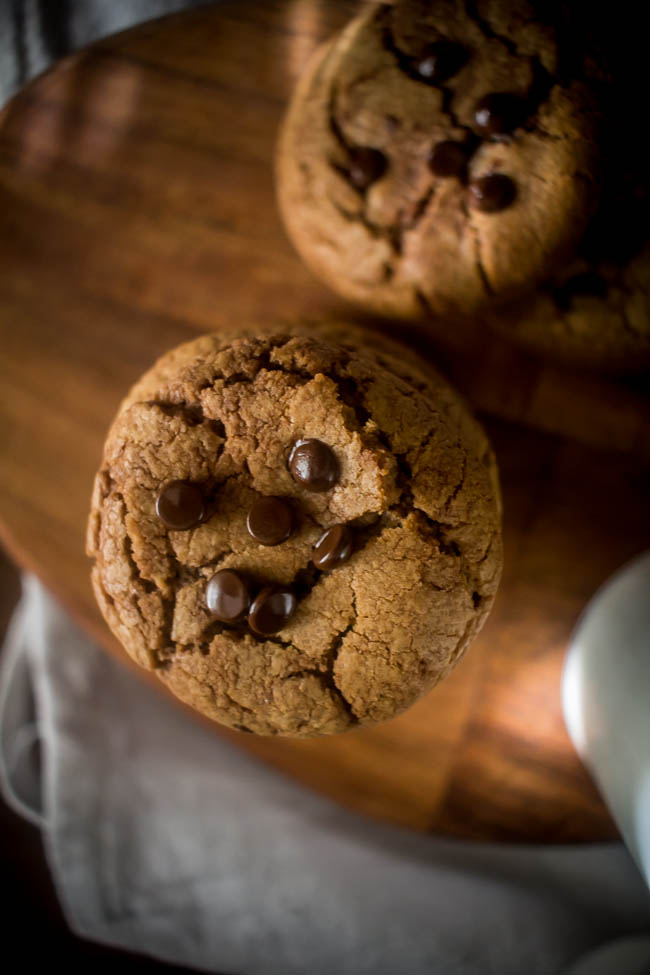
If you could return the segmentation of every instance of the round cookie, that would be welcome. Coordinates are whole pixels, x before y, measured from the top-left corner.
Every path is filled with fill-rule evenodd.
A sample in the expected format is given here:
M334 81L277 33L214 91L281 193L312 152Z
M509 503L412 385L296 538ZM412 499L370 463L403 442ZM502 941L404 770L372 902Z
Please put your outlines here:
M204 336L165 355L127 395L109 433L94 491L88 529L88 551L94 561L92 576L97 600L113 632L140 665L155 672L177 696L210 717L232 727L261 734L308 736L338 732L392 717L409 706L448 672L479 630L492 604L501 569L500 501L495 461L484 434L447 383L416 357L372 336L372 352L345 326L333 325L318 335ZM251 534L249 514L262 496L291 509L288 538L267 537L260 511ZM193 527L179 529L168 524L185 523L182 496L188 500ZM282 520L272 501L268 520Z
M595 80L561 30L543 20L544 6L513 0L465 4L457 0L434 3L405 2L372 6L317 52L298 85L281 128L276 159L277 196L287 230L302 258L332 289L378 313L409 318L466 316L531 288L557 268L577 244L597 201L599 116L594 107Z

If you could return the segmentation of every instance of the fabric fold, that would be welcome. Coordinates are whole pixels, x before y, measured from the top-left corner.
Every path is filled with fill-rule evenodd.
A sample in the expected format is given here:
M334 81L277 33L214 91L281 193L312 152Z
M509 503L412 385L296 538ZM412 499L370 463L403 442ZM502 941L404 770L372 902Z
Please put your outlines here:
M621 844L576 847L535 847L466 843L421 835L362 819L305 790L247 756L190 717L100 650L75 626L33 577L27 577L12 634L14 652L3 656L1 729L5 729L17 659L25 660L34 690L43 759L42 810L47 856L65 913L73 930L90 939L203 970L292 975L306 973L471 973L560 972L580 955L611 939L650 932L650 895Z

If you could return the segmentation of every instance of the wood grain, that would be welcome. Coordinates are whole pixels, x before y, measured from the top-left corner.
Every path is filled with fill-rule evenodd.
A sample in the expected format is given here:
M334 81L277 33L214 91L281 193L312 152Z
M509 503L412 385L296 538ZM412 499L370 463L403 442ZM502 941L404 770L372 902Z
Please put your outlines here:
M23 90L0 116L0 384L0 534L16 560L37 572L89 631L121 660L127 659L108 632L93 601L82 544L90 487L107 426L126 387L164 350L201 332L234 323L354 314L303 268L284 236L274 202L271 163L276 129L293 83L316 45L346 21L358 4L326 0L239 1L177 15L119 35L68 59ZM562 661L571 629L589 596L614 569L650 544L650 409L647 383L609 381L545 364L476 329L471 334L398 330L441 363L481 415L497 451L504 488L506 571L495 609L479 639L447 682L395 722L326 740L292 742L219 732L288 774L359 811L421 829L477 838L547 842L584 841L615 836L614 825L568 741L561 715L559 688Z

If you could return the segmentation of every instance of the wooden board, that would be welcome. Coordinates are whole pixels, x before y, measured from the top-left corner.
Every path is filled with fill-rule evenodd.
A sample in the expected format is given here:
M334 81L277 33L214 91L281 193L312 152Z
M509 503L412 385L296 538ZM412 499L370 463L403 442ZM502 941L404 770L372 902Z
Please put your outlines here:
M351 313L302 267L283 234L273 197L271 161L276 129L291 87L314 47L348 18L357 4L319 0L239 1L180 14L114 37L68 59L23 90L0 116L0 534L17 561L37 572L90 632L122 660L127 659L108 633L91 595L82 541L91 485L108 422L128 385L165 349L198 333L233 323ZM614 569L650 544L650 409L646 382L612 382L546 365L481 332L472 337L419 332L411 338L433 353L479 411L498 452L505 499L505 574L494 612L479 639L448 681L405 715L379 727L329 739L300 742L258 739L213 728L304 783L362 812L418 828L468 837L546 842L583 841L615 836L614 826L567 738L561 715L559 688L562 661L571 629L590 594Z

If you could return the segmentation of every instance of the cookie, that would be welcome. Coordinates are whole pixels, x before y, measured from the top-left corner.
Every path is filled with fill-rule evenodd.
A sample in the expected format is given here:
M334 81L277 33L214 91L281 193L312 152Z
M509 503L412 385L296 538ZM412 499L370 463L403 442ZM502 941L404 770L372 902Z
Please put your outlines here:
M404 710L440 680L461 656L489 613L501 570L500 501L495 461L484 434L454 392L427 364L383 339L366 338L337 323L310 334L204 336L169 353L156 363L125 399L109 433L94 490L87 536L94 590L106 620L129 654L143 667L154 671L174 694L204 714L233 728L265 735L309 736L339 732L386 719Z
M558 274L542 283L535 294L487 316L486 321L504 335L533 350L549 357L605 371L637 371L650 366L650 187L641 135L631 116L635 101L627 104L621 90L616 118L619 129L617 143L623 150L612 154L607 158L606 181L600 205L578 247L575 255ZM627 81L626 91L634 90L631 79L619 71L619 77Z
M574 249L598 200L600 115L596 109L597 69L577 52L574 33L558 14L553 24L544 21L544 6L508 0L469 4L457 1L373 5L317 52L295 92L281 129L276 158L277 195L286 228L298 252L311 269L341 295L381 314L415 319L430 314L447 318L466 317L530 289L553 272Z

